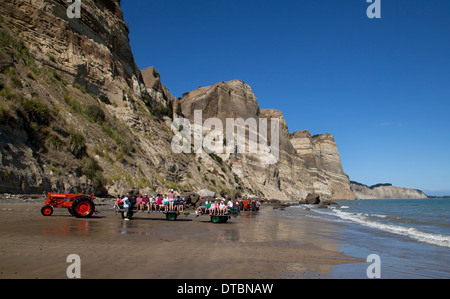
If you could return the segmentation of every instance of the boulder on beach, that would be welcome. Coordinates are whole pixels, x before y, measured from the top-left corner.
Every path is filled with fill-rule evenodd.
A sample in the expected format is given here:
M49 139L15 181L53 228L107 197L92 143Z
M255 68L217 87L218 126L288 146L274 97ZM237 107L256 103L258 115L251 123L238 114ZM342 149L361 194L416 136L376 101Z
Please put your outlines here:
M194 192L184 192L179 195L185 200L187 205L190 205L195 206L198 201L199 201L200 197L200 195Z
M299 204L319 204L320 202L320 196L319 194L311 193L312 194L308 194L308 196L304 199L300 200Z

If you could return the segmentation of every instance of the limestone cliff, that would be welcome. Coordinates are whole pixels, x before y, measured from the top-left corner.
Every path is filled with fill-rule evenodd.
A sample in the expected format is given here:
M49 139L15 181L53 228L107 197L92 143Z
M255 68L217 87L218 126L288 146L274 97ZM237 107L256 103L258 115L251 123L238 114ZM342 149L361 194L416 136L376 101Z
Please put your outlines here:
M26 45L31 56L41 64L59 71L62 76L70 82L74 81L83 86L90 92L97 94L106 93L111 100L120 102L125 94L125 88L140 95L143 87L140 72L134 60L128 38L129 30L123 18L119 0L83 1L81 19L67 17L68 2L63 0L45 1L19 1L5 0L0 3L0 14L4 21L12 26Z
M177 99L173 96L171 94L168 88L162 84L159 72L153 67L149 67L141 71L143 82L147 91L151 98L155 100L157 104L162 107L171 109Z
M236 155L220 155L224 161L231 161L233 170L241 179L246 186L266 197L275 197L283 199L296 199L305 198L308 193L318 193L324 198L354 199L356 198L350 189L348 176L344 173L335 141L329 133L312 138L307 130L291 134L281 112L277 110L267 109L260 109L257 100L250 87L242 81L235 80L228 82L222 82L187 93L181 100L181 113L193 123L195 110L202 110L202 120L216 117L225 122L226 118L256 119L259 124L259 119L268 119L266 132L270 132L272 118L279 120L279 154L278 161L272 165L263 163L264 156L248 153ZM260 137L262 127L258 128L257 133ZM269 133L267 139L271 142ZM227 134L226 139L231 138Z
M239 80L235 80L227 82L222 82L206 87L201 87L184 95L180 101L181 111L184 117L193 120L195 110L201 110L203 115L203 120L213 117L220 119L224 124L227 118L236 118L241 117L244 119L251 117L258 118L260 112L257 100L250 86Z
M314 187L315 193L319 194L326 198L341 199L356 199L356 197L350 189L350 181L348 175L344 172L341 161L339 152L335 141L332 135L328 134L318 135L311 137L309 130L305 130L295 132L290 134L290 140L299 155L304 161L310 175L314 183Z
M74 193L82 192L100 195L122 193L131 187L138 187L147 192L164 192L169 188L185 191L209 190L223 196L245 194L284 200L305 198L309 193L319 193L323 198L350 199L356 198L349 187L348 177L343 170L335 141L329 134L312 137L306 130L290 134L282 113L278 110L260 109L257 99L249 85L239 80L221 82L186 93L180 100L173 97L161 81L159 73L152 67L140 71L135 63L128 38L129 30L123 18L119 0L83 0L81 18L69 18L66 11L70 3L63 0L29 1L1 0L0 5L0 161L0 192L19 193L40 193L46 191ZM189 152L177 154L170 147L175 133L171 130L172 119L183 117L193 121L195 109L202 112L201 125L206 119L215 118L225 123L227 118L242 119L244 123L233 124L249 136L253 134L266 143L262 152L241 152L242 147L250 148L258 142L246 139L245 144L236 145L231 152L216 153L207 151L195 152L195 143ZM235 133L218 140L227 145L232 144L236 137ZM278 140L271 130L276 123L279 129ZM244 122L248 119L255 120L257 127L251 127ZM280 145L276 150L272 147L277 141ZM202 133L207 134L210 127Z
M201 182L206 167L188 155L174 155L170 149L170 142L173 136L166 122L172 116L171 111L161 104L161 93L164 100L172 98L166 89L157 84L147 86L134 60L128 38L128 27L123 20L119 0L83 0L81 19L69 19L66 12L69 3L65 1L18 1L6 0L0 2L0 155L2 161L1 168L0 192L23 193L39 193L46 191L78 193L115 194L135 186L148 190L163 192L166 188L191 189L194 184L200 188L206 188L209 184Z

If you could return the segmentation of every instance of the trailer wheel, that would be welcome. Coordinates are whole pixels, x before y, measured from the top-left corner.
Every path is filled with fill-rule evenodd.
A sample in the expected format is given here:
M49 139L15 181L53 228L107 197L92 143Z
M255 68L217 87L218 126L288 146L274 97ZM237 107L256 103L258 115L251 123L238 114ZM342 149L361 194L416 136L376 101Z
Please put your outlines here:
M177 214L173 213L167 213L166 215L166 219L170 221L175 221L177 218Z
M78 218L87 218L91 217L95 209L95 206L91 199L87 197L79 197L73 202L71 210L73 215Z
M53 208L52 207L47 205L47 206L42 207L41 212L42 215L45 216L51 216L53 212Z
M228 216L222 216L216 215L212 215L211 218L211 222L216 223L226 223L228 219Z

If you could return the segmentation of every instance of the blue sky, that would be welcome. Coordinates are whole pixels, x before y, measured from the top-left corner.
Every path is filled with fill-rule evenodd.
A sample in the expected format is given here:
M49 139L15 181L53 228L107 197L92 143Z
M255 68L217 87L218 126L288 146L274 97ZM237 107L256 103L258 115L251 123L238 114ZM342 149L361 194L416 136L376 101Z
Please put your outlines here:
M159 71L163 82L177 98L185 92L222 81L240 79L251 86L262 109L278 109L282 111L291 132L308 128L313 134L330 133L336 138L344 169L351 179L369 185L388 182L398 186L421 189L431 195L450 194L450 0L381 0L381 19L369 19L365 13L370 4L363 0L225 0L165 0L151 1L121 0L125 20L130 28L130 40L136 62L141 69L153 66Z

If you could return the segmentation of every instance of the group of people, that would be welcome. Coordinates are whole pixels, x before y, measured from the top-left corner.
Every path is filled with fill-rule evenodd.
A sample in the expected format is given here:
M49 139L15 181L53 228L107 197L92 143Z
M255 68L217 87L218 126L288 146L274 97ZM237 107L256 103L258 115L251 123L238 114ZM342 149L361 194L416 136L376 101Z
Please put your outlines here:
M162 211L160 212L175 211L182 212L185 207L185 203L184 199L180 196L176 196L174 191L175 190L171 189L168 194L163 195L159 194L150 197L146 193L143 197L140 193L137 197L132 197L130 198L124 195L118 197L115 202L114 207L119 209L123 208L126 213L131 208L136 207L138 212L149 211Z
M216 215L224 215L228 213L230 211L236 209L234 210L239 210L239 203L237 202L233 203L230 199L226 204L224 200L220 200L216 198L212 201L204 200L204 199L203 195L200 199L200 204L197 209L196 211L197 217L203 214Z
M128 197L124 195L118 197L113 207L119 210L123 209L124 215L130 215L130 214L136 206L138 212L150 211L161 212L170 212L168 211L184 212L186 201L180 196L176 196L174 191L172 188L168 193L163 195L159 194L155 196L141 195ZM203 196L201 196L199 205L196 211L197 217L203 214L223 216L231 212L237 212L241 209L239 200L234 202L231 200L226 201L223 199L214 198L214 200L205 200ZM125 216L125 220L129 220L129 216ZM258 209L260 204L258 200Z

